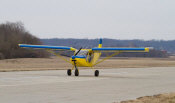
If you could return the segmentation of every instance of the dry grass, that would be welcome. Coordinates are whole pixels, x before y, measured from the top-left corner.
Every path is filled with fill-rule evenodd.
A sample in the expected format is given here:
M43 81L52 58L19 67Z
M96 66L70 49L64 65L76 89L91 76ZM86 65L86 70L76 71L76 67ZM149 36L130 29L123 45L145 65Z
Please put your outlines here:
M97 66L100 67L115 68L132 68L147 67L170 67L175 66L175 58L123 58L123 59L121 58L119 59L110 59L99 65Z
M60 59L55 57L51 58L28 58L16 59L12 59L0 60L0 71L17 71L26 70L24 71L31 70L52 70L67 69L72 67L71 64L67 63ZM175 66L175 58L168 58L164 59L158 58L120 58L118 59L112 59L106 60L106 61L102 63L97 65L95 68L131 68L148 67L168 67ZM69 59L68 57L67 59Z
M175 103L175 93L170 93L168 94L162 94L151 96L140 97L135 100L123 101L119 103Z

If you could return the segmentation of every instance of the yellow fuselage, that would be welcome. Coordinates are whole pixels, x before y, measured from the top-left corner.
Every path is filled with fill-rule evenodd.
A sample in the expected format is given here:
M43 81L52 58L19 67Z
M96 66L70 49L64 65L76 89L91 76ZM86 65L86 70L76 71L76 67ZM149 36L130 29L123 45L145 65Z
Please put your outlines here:
M74 65L75 65L73 60L76 60L75 64L76 62L76 66L81 67L92 67L94 65L92 63L87 61L86 58L77 58L73 59L71 58L70 60L73 66Z
M90 49L81 49L83 50L87 50L88 52L85 58L70 58L70 62L72 63L72 65L76 66L74 65L81 67L93 67L94 65L98 60L101 55L101 52L94 52ZM98 48L101 48L102 46L101 42L98 46Z
M74 57L76 58L70 58L70 61L72 65L75 65L79 67L93 67L95 63L96 63L99 58L101 54L101 52L95 52L95 53L88 49L81 49L84 50L88 50L88 51L87 55L83 58Z

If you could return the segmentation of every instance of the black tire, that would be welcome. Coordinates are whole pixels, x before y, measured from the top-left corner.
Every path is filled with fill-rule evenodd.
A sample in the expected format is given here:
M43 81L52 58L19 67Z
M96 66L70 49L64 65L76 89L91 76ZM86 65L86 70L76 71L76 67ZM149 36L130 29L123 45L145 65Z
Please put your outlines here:
M94 76L95 75L97 78L99 75L99 70L95 70Z
M75 69L75 76L79 76L79 72L78 69Z
M68 69L67 71L67 75L70 76L71 76L72 72L71 74L71 69Z

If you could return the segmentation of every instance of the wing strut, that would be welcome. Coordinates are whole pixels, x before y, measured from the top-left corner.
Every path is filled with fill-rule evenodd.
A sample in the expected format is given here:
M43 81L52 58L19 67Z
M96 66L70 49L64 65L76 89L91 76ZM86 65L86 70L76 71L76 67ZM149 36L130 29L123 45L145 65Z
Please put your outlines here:
M53 51L49 49L47 49L47 51L55 55L65 61L69 63L72 63L66 59L58 53L56 53Z
M108 56L94 64L93 66L94 66L108 59L109 59L114 56L119 54L120 53L122 52L120 51L118 51L114 53L113 54Z

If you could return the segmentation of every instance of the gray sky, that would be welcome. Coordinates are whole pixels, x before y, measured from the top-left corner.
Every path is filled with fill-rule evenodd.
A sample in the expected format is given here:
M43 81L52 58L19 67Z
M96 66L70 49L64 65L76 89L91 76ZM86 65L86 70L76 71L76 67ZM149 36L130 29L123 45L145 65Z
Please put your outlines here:
M21 21L23 22L27 30L31 32L34 35L40 38L52 38L56 37L61 38L100 38L100 37L104 38L125 39L143 39L147 40L152 39L159 39L170 40L175 39L175 0L0 0L0 23L4 23L8 21L12 22Z

